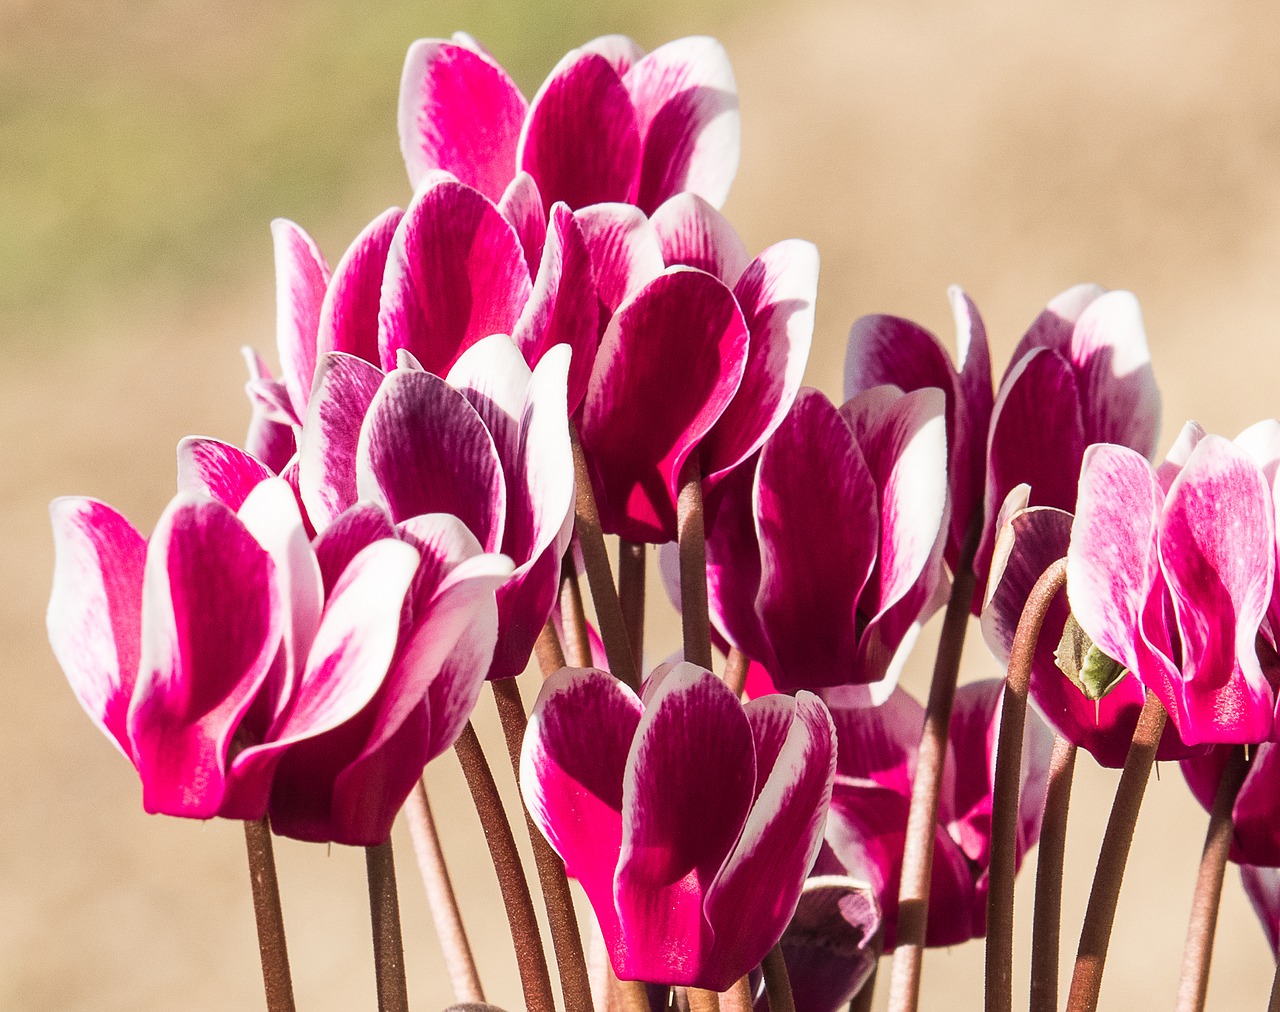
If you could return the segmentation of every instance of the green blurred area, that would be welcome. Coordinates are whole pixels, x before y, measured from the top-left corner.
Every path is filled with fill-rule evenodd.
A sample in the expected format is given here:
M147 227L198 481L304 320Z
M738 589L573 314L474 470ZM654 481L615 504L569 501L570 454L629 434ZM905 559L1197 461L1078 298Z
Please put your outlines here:
M622 30L648 47L683 34L715 31L744 5L715 0L691 9L672 0L585 7L563 0L532 4L454 1L373 5L344 0L324 4L131 0L119 3L17 3L0 11L0 334L72 334L85 315L122 294L223 286L245 269L246 256L255 254L269 271L267 222L276 215L294 218L313 231L334 260L358 227L384 206L408 199L395 125L399 78L406 49L413 39L467 30L490 48L530 96L561 54L597 34Z

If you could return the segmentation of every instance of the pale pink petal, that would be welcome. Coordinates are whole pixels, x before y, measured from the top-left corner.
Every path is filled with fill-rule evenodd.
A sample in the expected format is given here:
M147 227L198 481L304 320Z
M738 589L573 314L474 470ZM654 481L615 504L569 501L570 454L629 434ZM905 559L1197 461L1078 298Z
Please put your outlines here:
M601 325L605 324L624 301L660 275L665 266L659 238L650 221L640 210L629 204L601 203L578 210L575 214L590 255L601 307Z
M304 417L316 362L317 337L321 307L329 279L329 268L314 242L301 227L286 219L275 219L271 224L275 257L277 314L277 343L283 377L296 418Z
M1195 448L1207 433L1201 425L1194 421L1187 421L1183 426L1163 461L1157 466L1157 475L1161 486L1166 494L1177 476L1185 466Z
M1100 296L1088 304L1075 324L1070 351L1071 361L1076 370L1088 443L1109 442L1129 446L1148 457L1154 455L1159 429L1161 400L1156 385L1138 300L1130 292L1114 291Z
M345 352L375 364L379 361L378 322L382 284L389 250L403 212L400 208L390 208L374 219L355 239L335 268L321 307L318 324L317 354L321 356L328 352Z
M649 218L658 236L666 265L682 264L700 269L717 277L732 289L752 261L745 245L732 225L708 202L693 192L680 192L663 203ZM816 285L816 251L812 251L814 280Z
M498 210L511 225L519 238L531 278L536 275L547 234L547 211L536 183L528 173L520 170L506 188L498 202Z
M274 472L250 453L228 443L205 437L186 437L177 444L178 491L199 492L223 503L233 510L238 510L254 487L273 476Z
M629 37L618 33L598 37L586 43L580 48L585 51L595 53L605 58L621 78L634 64L644 57L645 51Z

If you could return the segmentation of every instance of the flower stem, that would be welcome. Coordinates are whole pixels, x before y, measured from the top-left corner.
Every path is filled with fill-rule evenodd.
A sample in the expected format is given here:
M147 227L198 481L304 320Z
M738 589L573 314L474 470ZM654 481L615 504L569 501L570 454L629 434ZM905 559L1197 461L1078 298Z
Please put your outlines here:
M1084 920L1067 1002L1067 1012L1096 1012L1107 951L1124 872L1142 800L1167 717L1166 712L1157 697L1148 690L1120 779L1104 836Z
M744 976L734 983L730 988L719 995L720 1007L723 1012L752 1012L754 1005L750 988L749 978Z
M535 642L534 653L544 679L566 665L566 659L558 636L552 622L548 620Z
M750 659L738 648L732 647L728 655L724 671L724 682L737 696L742 696L750 663Z
M1015 632L1003 694L994 779L987 921L985 1008L989 1012L1012 1012L1013 926L1017 832L1023 744L1029 684L1036 647L1047 612L1066 581L1066 559L1058 559L1045 570L1034 585L1024 607Z
M485 998L441 846L425 786L421 778L407 800L404 811L421 875L456 1000L462 1003L483 1003Z
M769 1012L797 1012L786 965L780 945L776 944L761 962L768 1004Z
M568 666L579 668L591 667L593 663L590 645L590 639L578 573L571 551L566 553L562 566L560 605L564 636L563 650Z
M365 849L374 953L375 971L379 1012L408 1012L408 998L392 845L389 839L381 844Z
M973 561L981 531L981 515L976 515L962 546L944 619L930 687L912 787L904 847L897 927L897 942L890 979L888 1006L890 1012L915 1012L918 1006L923 953L927 932L929 894L938 806L956 681L976 585Z
M720 1004L719 997L716 992L692 987L686 988L690 1012L720 1012Z
M617 1002L620 1012L650 1012L650 1005L647 990L643 982L635 981L627 981L617 980L614 992L617 996Z
M677 523L680 577L682 626L685 660L710 670L712 663L709 611L706 572L705 522L699 459L696 453L683 462L678 481Z
M1234 804L1248 769L1244 747L1233 745L1216 792L1196 883L1187 935L1176 1007L1179 1012L1202 1012L1205 1004L1217 920L1226 865L1232 842Z
M575 427L570 426L575 467L576 493L576 529L582 552L589 586L611 672L634 691L639 692L639 680L612 572L585 456Z
M1280 963L1278 963L1274 977L1268 1005L1268 1012L1280 1012Z
M293 1012L295 1007L274 856L269 826L266 817L258 820L244 822L245 836L266 1003L269 1012Z
M593 1003L582 940L563 863L533 821L522 803L526 823L541 887L558 968L565 1008L593 1012ZM521 750L527 724L527 716L516 679L508 678L491 682L512 768L518 783L520 776Z
M620 604L636 670L643 671L643 653L645 608L646 548L645 544L619 539L619 566L618 583Z
M1067 823L1077 749L1074 744L1059 736L1055 740L1049 764L1045 802L1039 842L1033 923L1029 1012L1056 1012L1058 1005L1058 980L1062 891Z
M472 725L469 721L455 745L456 751L484 831L501 890L514 945L526 1007L531 1012L554 1012L554 1003L548 968L528 884L493 775Z

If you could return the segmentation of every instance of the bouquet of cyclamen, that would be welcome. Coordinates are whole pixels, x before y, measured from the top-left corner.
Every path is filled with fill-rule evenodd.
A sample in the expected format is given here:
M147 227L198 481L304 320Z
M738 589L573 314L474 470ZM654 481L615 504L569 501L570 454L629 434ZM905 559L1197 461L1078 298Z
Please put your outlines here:
M997 386L978 309L953 289L960 367L932 334L904 319L871 315L852 326L842 406L800 385L812 335L819 258L810 243L785 239L753 257L719 211L737 167L739 122L733 73L717 42L689 37L646 54L625 37L601 37L566 55L529 102L484 48L464 35L412 45L402 80L398 123L413 199L376 217L332 268L298 225L274 222L281 379L249 353L251 422L245 448L193 437L178 446L178 493L147 538L104 502L71 497L52 504L57 560L47 624L54 650L85 710L138 770L147 812L245 821L268 1007L294 1007L270 835L366 847L380 1008L407 1007L390 830L405 811L459 1003L484 1003L420 776L450 746L459 753L502 887L528 1009L557 1006L527 879L470 714L489 681L521 787L565 1008L869 1009L881 952L893 954L890 1007L915 1009L924 948L987 936L987 1006L1011 1008L1013 883L1021 858L1038 841L1031 1008L1055 1009L1066 815L1077 748L1123 771L1091 891L1067 1007L1094 1010L1130 839L1153 760L1177 760L1211 816L1187 940L1179 1007L1202 1008L1225 862L1236 860L1274 948L1280 928L1280 761L1273 746L1280 643L1276 516L1280 422L1261 422L1230 442L1189 423L1163 463L1153 467L1159 403L1136 299L1083 284L1056 297L1027 330ZM682 617L683 655L646 670L643 642L645 544L661 544L663 576ZM923 706L894 686L923 622L946 604L931 690ZM1008 669L1007 679L955 685L970 616ZM587 959L567 880L577 879L596 914ZM528 714L514 681L534 656L545 682ZM619 537L616 582L604 536ZM585 574L596 622L589 624L579 578Z

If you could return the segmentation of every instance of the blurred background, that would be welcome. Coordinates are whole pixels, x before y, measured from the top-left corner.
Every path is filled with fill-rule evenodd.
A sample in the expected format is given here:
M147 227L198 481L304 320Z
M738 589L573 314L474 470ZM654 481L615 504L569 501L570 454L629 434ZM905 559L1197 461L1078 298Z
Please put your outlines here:
M275 362L270 218L287 215L308 228L334 263L364 221L409 197L394 125L402 57L412 39L466 29L486 44L530 96L562 52L601 32L627 32L648 48L686 33L714 33L727 45L739 80L744 138L741 169L726 210L753 251L789 235L816 240L824 256L810 383L838 397L846 331L856 315L882 310L916 318L951 340L945 285L962 283L985 313L998 371L1026 325L1050 296L1083 279L1139 293L1165 402L1164 447L1188 416L1229 435L1280 410L1280 6L1224 0L1166 5L1084 0L1068 5L830 0L572 3L396 3L156 0L93 4L0 0L0 539L4 703L0 710L0 1007L7 1009L252 1009L263 1003L240 827L145 817L134 773L84 718L48 650L42 626L53 561L45 505L59 493L89 494L111 501L147 531L173 491L173 445L189 432L240 440L247 417L239 346L252 342ZM1151 784L1117 918L1101 1007L1139 1010L1171 1006L1205 818L1172 767ZM360 853L280 842L277 850L299 1008L360 1009L375 1005ZM474 813L451 754L434 763L427 776L490 999L514 1011L521 1006L505 919ZM1272 974L1270 953L1230 870L1208 1005L1216 1010L1264 1006ZM1071 956L1115 779L1081 757L1070 829L1062 953ZM397 828L401 896L414 1007L439 1010L451 999L406 836ZM980 1008L983 954L975 942L925 959L925 1009ZM650 586L649 656L674 647L677 629L656 583ZM512 789L487 695L478 718L503 789ZM905 683L923 693L937 626L923 635ZM973 627L964 678L999 674ZM1019 925L1029 929L1033 855L1020 880ZM1025 994L1027 939L1022 934L1015 993Z

